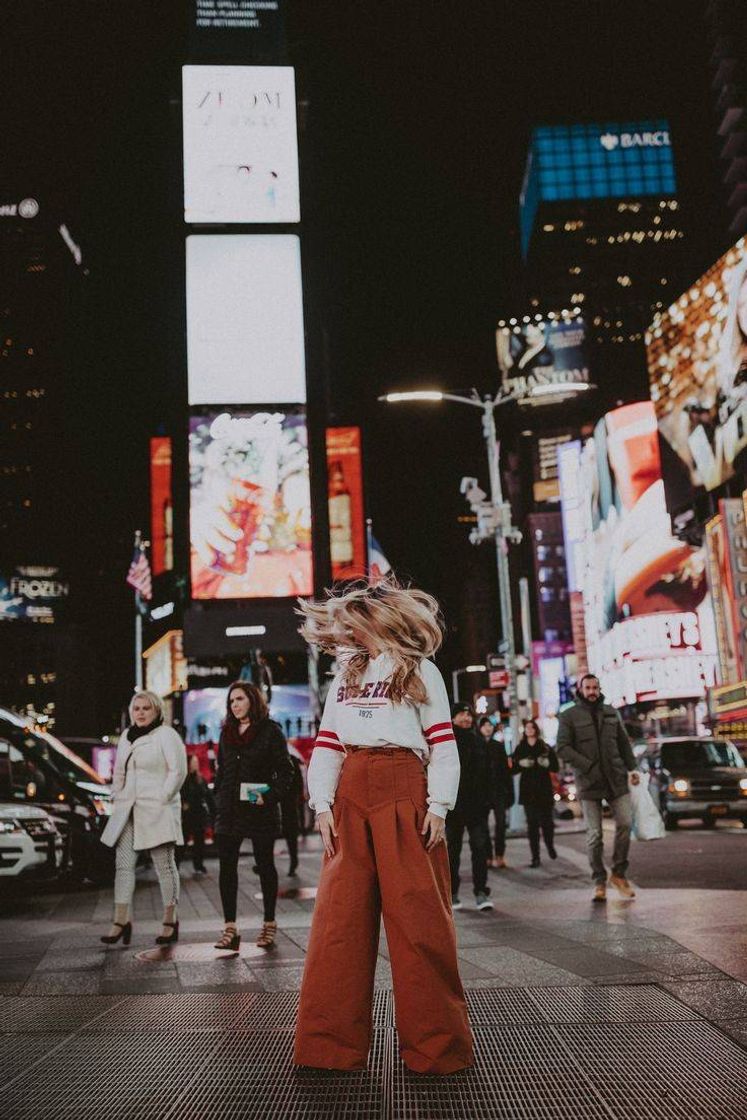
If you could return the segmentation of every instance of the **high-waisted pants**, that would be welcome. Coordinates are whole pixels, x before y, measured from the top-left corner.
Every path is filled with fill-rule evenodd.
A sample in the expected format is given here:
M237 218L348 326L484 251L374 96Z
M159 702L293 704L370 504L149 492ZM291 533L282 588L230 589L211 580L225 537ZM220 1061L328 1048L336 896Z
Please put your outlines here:
M337 833L334 856L325 856L320 878L300 998L294 1057L296 1065L338 1069L365 1069L371 1039L374 978L382 912L390 956L401 1057L411 1070L422 1073L448 1074L473 1064L472 1038L457 964L456 941L450 902L450 880L446 846L442 841L429 854L421 832L427 809L426 771L415 753L405 748L349 749L343 765L333 810Z

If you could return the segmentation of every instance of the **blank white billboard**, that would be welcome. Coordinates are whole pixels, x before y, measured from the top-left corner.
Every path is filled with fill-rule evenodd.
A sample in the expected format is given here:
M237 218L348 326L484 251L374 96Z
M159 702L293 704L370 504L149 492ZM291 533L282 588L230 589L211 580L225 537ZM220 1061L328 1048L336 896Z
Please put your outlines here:
M214 66L183 66L183 130L185 221L192 223L291 223L300 221L299 184L294 71L292 67Z
M275 234L190 235L186 241L188 384L189 404L222 404L305 403L306 389L300 245L298 236Z

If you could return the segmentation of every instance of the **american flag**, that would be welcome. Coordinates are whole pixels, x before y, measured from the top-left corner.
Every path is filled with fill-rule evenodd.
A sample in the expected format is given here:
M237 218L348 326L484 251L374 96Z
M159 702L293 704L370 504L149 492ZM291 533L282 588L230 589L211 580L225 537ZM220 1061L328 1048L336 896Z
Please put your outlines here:
M145 551L140 546L136 546L131 564L127 574L126 581L143 599L148 601L152 599L152 579L150 566Z

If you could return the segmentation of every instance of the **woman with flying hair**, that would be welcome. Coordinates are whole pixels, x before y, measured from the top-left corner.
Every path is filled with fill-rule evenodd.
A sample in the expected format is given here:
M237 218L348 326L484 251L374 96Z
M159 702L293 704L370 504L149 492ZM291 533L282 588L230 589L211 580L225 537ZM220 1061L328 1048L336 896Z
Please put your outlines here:
M446 813L454 805L459 782L459 761L444 682L431 659L443 640L437 603L429 594L388 580L373 586L357 586L320 603L302 602L299 612L305 620L300 632L308 642L336 656L340 668L330 688L308 773L309 803L315 811L325 850L301 992L293 1061L300 1066L345 1070L366 1069L371 1036L374 977L382 912L390 955L401 1056L408 1067L417 1073L448 1074L473 1064L472 1038L458 969L444 828Z

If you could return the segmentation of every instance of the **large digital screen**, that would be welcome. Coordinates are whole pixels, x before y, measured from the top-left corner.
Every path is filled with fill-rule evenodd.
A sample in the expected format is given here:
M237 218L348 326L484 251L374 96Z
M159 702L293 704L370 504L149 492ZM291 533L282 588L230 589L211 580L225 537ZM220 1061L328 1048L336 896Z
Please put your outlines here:
M18 621L42 623L52 623L57 620L59 613L69 594L69 583L63 578L58 567L36 566L24 566L0 572L0 621Z
M650 385L666 459L667 501L673 513L687 506L701 489L711 490L731 477L747 446L747 241L743 237L664 313L657 315L646 336Z
M585 350L586 333L583 318L578 315L559 313L551 318L536 317L533 321L500 326L496 332L496 351L504 391L521 400L534 395L540 387L568 383L589 383L589 368Z
M187 309L188 387L190 404L235 404L243 400L258 404L303 403L306 399L306 386L300 244L297 235L263 234L219 235L207 234L187 237Z
M526 254L533 230L537 208L544 202L673 195L677 189L669 125L666 120L656 118L642 120L543 126L536 128L533 132L521 195L520 212L522 251Z
M228 599L273 598L310 594L313 588L311 537L311 508L307 430L305 411L261 411L238 408L203 410L191 417L189 438L191 577L193 599Z
M655 413L650 401L622 407L604 416L582 448L575 494L583 498L578 520L571 518L570 537L581 538L581 546L573 550L572 577L582 588L588 667L599 676L609 701L619 706L644 700L704 696L706 686L715 684L716 659L712 607L707 591L704 552L674 538L665 504ZM563 477L572 464L563 462Z
M366 574L366 530L365 526L360 427L337 427L326 429L326 452L327 460L330 549L333 580L360 578Z
M220 66L183 66L183 129L185 221L192 223L292 223L300 221L298 157L294 71L292 67Z
M173 569L173 505L172 482L172 442L170 437L153 437L150 441L151 522L151 564L154 577Z
M282 61L285 51L284 14L285 0L194 0L190 5L189 37L191 58L200 58L271 62Z

